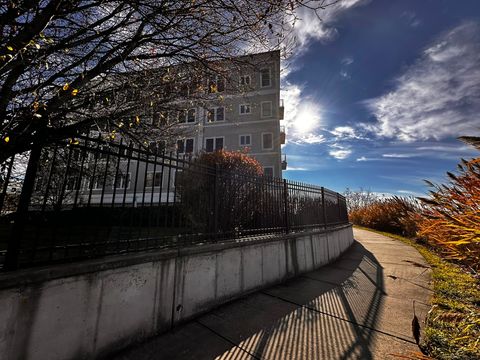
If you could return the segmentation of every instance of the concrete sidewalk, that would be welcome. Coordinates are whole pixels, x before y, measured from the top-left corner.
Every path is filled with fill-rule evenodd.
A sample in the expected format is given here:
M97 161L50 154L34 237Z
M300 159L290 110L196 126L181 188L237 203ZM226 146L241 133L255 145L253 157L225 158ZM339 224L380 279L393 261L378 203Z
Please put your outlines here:
M419 351L412 336L413 300L421 325L429 308L428 303L432 293L431 272L427 263L415 249L396 240L367 231L354 229L354 234L357 241L337 262L291 280L285 283L253 294L219 308L148 342L119 354L113 359L122 360L153 359L315 359L398 359L403 355Z

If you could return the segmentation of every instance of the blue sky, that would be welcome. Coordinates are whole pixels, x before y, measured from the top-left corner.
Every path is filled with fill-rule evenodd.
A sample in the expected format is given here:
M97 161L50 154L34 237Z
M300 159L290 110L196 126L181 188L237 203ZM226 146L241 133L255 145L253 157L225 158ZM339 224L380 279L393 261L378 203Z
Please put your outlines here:
M288 170L283 174L286 178L322 185L342 193L346 187L357 189L361 187L383 194L410 195L424 194L428 190L422 179L441 181L446 171L454 170L460 158L472 158L479 152L455 139L462 135L480 135L480 0L345 0L321 13L324 22L320 22L309 12L300 13L294 32L297 42L296 51L283 63L282 84L282 96L285 101L285 122L288 142L282 151L287 154Z

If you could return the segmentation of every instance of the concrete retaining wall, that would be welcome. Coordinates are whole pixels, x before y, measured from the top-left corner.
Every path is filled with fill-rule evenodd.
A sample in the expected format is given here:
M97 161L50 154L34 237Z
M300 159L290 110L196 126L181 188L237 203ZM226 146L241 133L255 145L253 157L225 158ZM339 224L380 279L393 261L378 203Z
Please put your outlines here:
M0 359L87 359L101 357L136 342L170 329L175 325L209 310L221 304L261 288L281 282L300 273L307 272L333 261L353 243L353 233L350 225L324 231L297 234L252 241L207 245L183 249L122 256L46 268L21 271L0 276Z

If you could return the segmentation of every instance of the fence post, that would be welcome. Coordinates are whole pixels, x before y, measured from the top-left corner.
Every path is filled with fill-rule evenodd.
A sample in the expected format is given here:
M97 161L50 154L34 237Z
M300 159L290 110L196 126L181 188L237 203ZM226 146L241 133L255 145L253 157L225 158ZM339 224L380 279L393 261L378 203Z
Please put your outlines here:
M3 206L6 195L8 189L8 185L9 183L12 170L15 157L16 156L12 156L10 160L10 162L8 166L7 173L5 177L2 191L0 195L0 211L4 210L3 209Z
M290 231L289 226L289 222L288 203L288 184L286 179L283 179L284 207L284 222L285 232L287 235Z
M219 166L218 164L215 164L214 181L214 237L215 241L217 240L218 232L218 203L219 199L218 198L219 193L218 189Z
M326 211L325 194L324 187L321 187L321 191L322 205L323 219L324 227L327 228L327 222Z
M5 270L14 270L18 268L18 259L24 228L28 214L28 209L33 191L42 148L40 145L34 145L31 151L19 200L12 227L10 236L7 247L7 251L5 259Z
M340 195L337 191L337 200L338 216L338 223L342 222L341 221L342 216L340 202Z

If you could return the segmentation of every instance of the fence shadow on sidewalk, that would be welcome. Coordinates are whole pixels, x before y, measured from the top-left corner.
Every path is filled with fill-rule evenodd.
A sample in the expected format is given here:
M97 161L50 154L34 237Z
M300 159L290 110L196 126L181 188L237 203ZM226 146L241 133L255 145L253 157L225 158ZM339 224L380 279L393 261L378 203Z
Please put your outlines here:
M373 359L372 348L378 334L374 330L382 312L384 289L384 276L382 268L376 258L359 243L355 243L339 260L332 264L263 291L258 292L214 310L189 323L179 327L144 344L119 353L115 359L129 360L138 359L220 359L224 360L257 359Z

